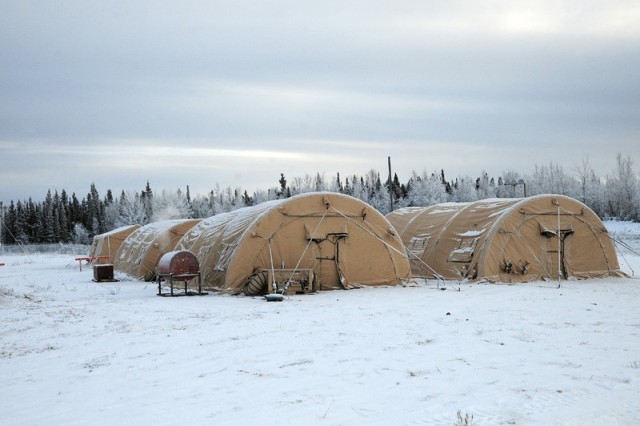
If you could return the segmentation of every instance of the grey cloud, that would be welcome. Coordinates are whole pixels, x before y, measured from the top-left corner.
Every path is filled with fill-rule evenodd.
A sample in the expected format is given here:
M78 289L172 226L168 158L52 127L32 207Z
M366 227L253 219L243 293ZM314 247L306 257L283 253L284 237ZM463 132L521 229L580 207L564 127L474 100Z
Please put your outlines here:
M174 2L92 3L80 1L50 3L28 2L8 3L0 21L0 143L43 141L58 146L116 146L121 139L159 146L177 145L248 150L267 147L279 151L318 153L320 141L338 141L322 147L330 157L352 159L354 145L367 153L357 157L378 168L376 161L387 156L392 144L416 155L398 153L395 160L404 170L450 167L472 174L486 168L498 173L512 165L531 169L534 162L547 161L545 150L555 148L614 159L615 153L600 155L604 146L638 156L637 139L640 134L640 86L636 83L640 68L640 32L634 22L640 10L634 3L556 2L353 2ZM44 175L47 163L35 154L24 153L21 165ZM269 165L251 164L267 177L291 166L277 161ZM231 184L239 175L222 168L214 179ZM100 170L95 167L72 179L91 182ZM327 159L310 166L329 173L337 168ZM539 152L525 157L510 152L516 149ZM85 157L70 156L73 162L89 161ZM16 165L4 173L20 173ZM495 154L508 151L509 159ZM436 154L426 146L438 146Z

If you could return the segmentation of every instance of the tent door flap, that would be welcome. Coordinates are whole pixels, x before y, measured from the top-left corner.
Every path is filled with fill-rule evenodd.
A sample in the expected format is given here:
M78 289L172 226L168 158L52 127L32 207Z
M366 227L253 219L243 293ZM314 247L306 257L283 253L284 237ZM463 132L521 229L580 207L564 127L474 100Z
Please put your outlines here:
M349 233L348 234L347 224L342 224L338 229L330 231L331 232L322 231L318 229L312 230L308 224L304 224L305 230L305 236L306 240L311 240L317 243L319 243L325 240L330 239L334 241L348 237Z
M472 261L476 245L478 241L478 238L461 238L459 244L458 248L454 249L449 256L449 262L464 263L468 263Z
M547 238L552 238L557 236L558 230L561 235L565 237L574 233L573 228L571 224L561 224L559 230L558 229L557 225L551 226L543 223L539 223L540 230L540 234Z

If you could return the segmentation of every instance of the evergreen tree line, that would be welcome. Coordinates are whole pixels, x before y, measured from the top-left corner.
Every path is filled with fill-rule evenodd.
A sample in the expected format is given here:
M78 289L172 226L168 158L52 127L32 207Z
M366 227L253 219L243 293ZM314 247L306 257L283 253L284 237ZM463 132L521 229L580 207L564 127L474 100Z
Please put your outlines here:
M513 170L496 179L483 172L479 178L459 177L448 181L444 171L418 174L414 170L407 182L400 182L396 172L391 179L372 169L364 175L352 175L343 179L339 174L329 179L320 173L287 179L282 172L277 186L250 194L240 188L222 188L218 185L207 194L191 197L188 185L184 193L180 188L175 192L162 191L155 195L148 182L142 191L134 193L121 192L119 197L114 197L110 189L103 198L92 183L88 194L80 200L73 193L70 197L66 191L48 191L43 202L25 201L10 202L3 210L2 241L7 244L60 243L72 243L89 244L93 236L127 225L148 223L168 219L204 218L271 200L286 198L306 192L325 191L347 194L368 203L385 215L393 209L410 206L426 206L446 202L466 202L490 198L515 198L552 193L565 195L578 199L595 211L601 218L640 221L640 181L633 169L633 160L618 153L615 169L604 178L597 177L587 158L570 175L558 164L552 162L548 165L536 166L533 175L521 175Z

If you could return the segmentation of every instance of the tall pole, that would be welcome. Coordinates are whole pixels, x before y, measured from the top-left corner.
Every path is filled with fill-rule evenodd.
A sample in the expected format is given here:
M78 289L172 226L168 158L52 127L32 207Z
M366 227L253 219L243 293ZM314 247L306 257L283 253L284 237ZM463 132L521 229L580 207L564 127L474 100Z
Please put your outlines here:
M3 225L4 214L3 203L4 202L0 201L0 250L4 250L3 243Z
M560 218L560 205L558 200L557 209L557 223L558 253L558 289L561 285L562 273L562 252L561 254L562 246L562 237L560 227L561 229Z
M388 160L389 180L389 184L390 204L390 211L392 212L394 211L393 190L393 184L391 168L391 161L390 156L388 156Z

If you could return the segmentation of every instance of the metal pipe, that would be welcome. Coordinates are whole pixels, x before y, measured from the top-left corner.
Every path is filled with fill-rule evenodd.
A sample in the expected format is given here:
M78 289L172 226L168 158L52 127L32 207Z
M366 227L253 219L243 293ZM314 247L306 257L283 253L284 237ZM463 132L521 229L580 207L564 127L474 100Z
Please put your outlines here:
M389 180L389 184L390 204L390 211L392 212L394 211L393 190L393 184L391 168L391 161L390 156L388 156L388 160Z

